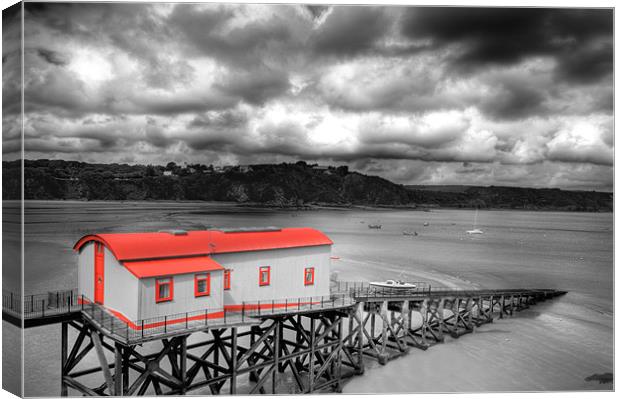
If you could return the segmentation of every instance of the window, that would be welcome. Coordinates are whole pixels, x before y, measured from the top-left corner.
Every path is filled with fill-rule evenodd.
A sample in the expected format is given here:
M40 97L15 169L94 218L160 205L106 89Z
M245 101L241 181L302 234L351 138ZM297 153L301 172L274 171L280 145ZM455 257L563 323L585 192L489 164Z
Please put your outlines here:
M305 268L304 275L304 285L313 285L314 283L314 267L310 267L312 268Z
M270 284L270 266L261 266L259 272L259 286L266 286Z
M224 272L224 290L230 290L231 286L231 271L230 269L226 269Z
M156 302L160 302L169 301L173 299L173 280L172 276L167 278L160 278L156 279L156 285L155 290L156 298Z
M201 274L195 274L195 297L206 296L210 295L210 273L205 273Z

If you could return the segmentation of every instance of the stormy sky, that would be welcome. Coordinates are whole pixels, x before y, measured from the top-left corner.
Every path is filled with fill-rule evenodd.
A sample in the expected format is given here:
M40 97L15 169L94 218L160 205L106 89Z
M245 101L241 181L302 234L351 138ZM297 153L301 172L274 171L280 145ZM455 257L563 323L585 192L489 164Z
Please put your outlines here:
M25 4L25 158L56 158L94 162L240 164L304 161L340 165L405 184L475 184L613 190L613 14L606 9L450 8L273 5L117 4ZM12 123L19 114L18 100L9 88L17 85L16 74L4 73L4 159L19 156L19 129ZM3 47L3 69L18 64L18 49ZM5 35L13 33L5 20Z

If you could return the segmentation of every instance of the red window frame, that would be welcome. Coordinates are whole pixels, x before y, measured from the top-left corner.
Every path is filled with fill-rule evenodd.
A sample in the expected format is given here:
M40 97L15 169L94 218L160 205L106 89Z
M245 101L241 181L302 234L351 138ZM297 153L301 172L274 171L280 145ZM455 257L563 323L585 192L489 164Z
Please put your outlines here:
M173 276L165 277L156 278L155 291L156 303L164 302L173 300L174 294L174 285ZM169 297L160 297L160 286L169 284ZM168 280L170 281L163 281Z
M224 272L224 290L230 290L231 288L231 270L229 269L225 269Z
M270 285L270 266L261 266L259 269L259 286L266 286ZM263 280L263 276L266 271L266 280Z
M196 275L195 273L194 284L194 289L195 297L205 296L209 296L210 294L210 273L197 273ZM200 292L198 288L200 280L201 281L205 281L206 291L202 292Z
M315 268L313 267L309 267L304 269L304 285L314 285L315 272ZM309 275L311 277L309 281L308 278Z

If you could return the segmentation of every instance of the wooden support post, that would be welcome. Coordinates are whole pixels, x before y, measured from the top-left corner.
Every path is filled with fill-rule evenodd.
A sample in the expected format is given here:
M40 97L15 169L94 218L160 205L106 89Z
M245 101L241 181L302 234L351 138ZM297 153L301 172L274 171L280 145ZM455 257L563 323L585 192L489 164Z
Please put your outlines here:
M473 330L474 328L472 321L473 317L472 312L473 314L473 300L471 297L467 298L466 307L466 328L469 330Z
M387 349L387 343L389 338L388 335L388 322L389 324L388 315L388 301L382 301L380 309L380 315L382 320L381 341L381 352L379 356L379 363L383 365L387 363L388 358Z
M123 373L122 369L123 355L123 346L119 343L115 343L115 360L114 385L113 396L123 396Z
M68 322L62 322L61 325L61 396L68 396L68 388L64 378L66 374L67 361L68 351Z
M499 318L502 320L505 312L505 298L503 294L500 298L500 309Z
M458 337L458 326L460 318L460 298L456 297L453 299L452 310L453 315L452 318L453 321L451 327L451 336L454 337Z
M402 304L401 312L403 328L402 329L402 337L406 339L408 332L410 329L411 323L410 316L409 301L405 300Z
M357 330L357 336L358 344L357 353L358 357L357 358L358 362L357 367L357 373L361 375L364 373L363 352L364 327L363 318L363 303L359 301L356 305L355 312L358 323Z
M422 324L420 331L422 345L426 346L430 346L429 345L427 341L428 318L428 298L425 298L422 302L420 308L420 312Z
M274 367L272 367L272 394L276 394L278 374L278 369L280 365L280 355L281 327L281 319L274 319L274 323L276 323L276 326L274 330L273 349Z
M375 318L376 310L376 306L373 302L373 304L371 304L371 338L374 343L375 340Z
M180 357L179 361L180 375L180 379L182 384L181 387L181 394L185 395L187 387L187 336L181 336L180 339Z
M336 349L338 353L337 357L334 363L334 367L335 369L333 374L336 376L337 382L335 386L334 385L334 390L339 393L342 392L342 364L343 344L344 346L343 337L343 320L342 316L338 316L338 329L337 333L338 345Z
M230 384L230 394L232 395L236 394L237 364L237 328L233 326L231 333L231 353L230 357L231 361L230 368L231 373Z
M278 355L280 358L283 354L283 350L282 346L283 344L284 322L285 319L278 319L278 341L279 339L278 346ZM278 365L278 370L281 374L285 371L286 365L285 363L282 363Z
M256 332L257 328L260 332L260 328L257 326L254 326L250 327L250 348L252 348L255 346L256 338L257 333ZM251 372L249 375L249 381L254 382L258 382L259 379L256 372Z
M316 345L315 342L315 318L311 316L310 324L309 347L310 345L309 362L308 370L309 378L308 393L312 393L314 390L314 366Z
M443 342L444 340L443 331L444 333L444 299L442 296L437 303L436 311L435 312L435 316L437 319L437 325L436 332L437 338L439 342Z
M123 355L122 368L122 395L126 395L129 388L129 361L131 354L131 347L124 347L122 357Z

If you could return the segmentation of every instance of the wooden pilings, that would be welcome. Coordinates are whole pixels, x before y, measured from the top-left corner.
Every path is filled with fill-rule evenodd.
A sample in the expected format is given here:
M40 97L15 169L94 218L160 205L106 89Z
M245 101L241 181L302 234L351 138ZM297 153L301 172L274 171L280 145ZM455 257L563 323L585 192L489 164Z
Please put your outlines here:
M150 353L143 353L144 349L141 345L128 345L103 335L85 319L61 324L61 358L62 362L61 395L67 397L70 388L88 396L109 395L115 396L165 394L181 395L202 388L213 394L223 393L222 389L231 394L244 393L291 393L291 386L281 387L279 374L290 372L295 382L294 392L307 393L327 390L339 392L344 378L363 372L360 338L361 327L346 336L344 329L344 318L348 315L338 311L293 315L265 318L262 324L250 327L238 326L192 333L204 338L198 342L188 343L189 334L166 338L150 343L150 348L158 341L160 349ZM82 360L91 350L97 354L98 366L79 370ZM98 375L102 382L94 387L87 386L80 377ZM79 332L69 353L67 329L73 327ZM345 344L347 340L358 347L353 348ZM244 392L239 392L239 386L244 386Z
M364 358L372 358L383 364L409 352L411 348L427 349L431 346L445 341L446 335L455 338L475 331L476 327L493 322L494 317L504 317L554 295L548 291L511 292L480 294L414 296L410 298L359 298L351 307L266 316L254 321L254 325L244 324L181 333L152 340L148 345L120 341L101 330L86 317L61 323L61 396L67 396L70 389L87 396L112 395L116 396L202 393L219 394L225 392L230 394L340 392L344 379L364 373ZM79 369L83 360L90 352L95 352L98 366ZM99 383L92 387L83 381L84 376L99 377ZM71 343L69 332L71 327L77 332ZM146 354L146 347L157 348ZM289 373L290 378L282 378L283 373ZM285 379L293 383L282 384Z

